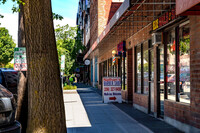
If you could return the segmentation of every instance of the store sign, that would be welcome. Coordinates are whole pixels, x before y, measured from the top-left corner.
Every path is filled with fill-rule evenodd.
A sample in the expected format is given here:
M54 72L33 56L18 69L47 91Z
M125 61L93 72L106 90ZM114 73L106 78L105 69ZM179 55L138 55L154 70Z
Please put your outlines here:
M14 51L14 70L19 71L27 71L27 67L26 54L26 48L24 47L17 47L19 48L15 48Z
M103 99L104 103L116 102L121 103L122 103L121 88L121 78L119 77L104 77L103 80Z
M177 18L176 14L175 13L175 9L173 9L170 11L165 13L160 17L157 19L153 21L153 30L155 30L165 25L171 21Z

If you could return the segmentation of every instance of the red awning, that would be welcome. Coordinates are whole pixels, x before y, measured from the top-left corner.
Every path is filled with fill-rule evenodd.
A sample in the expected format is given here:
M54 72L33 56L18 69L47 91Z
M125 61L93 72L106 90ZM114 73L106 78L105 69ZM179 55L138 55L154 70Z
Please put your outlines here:
M184 16L191 15L200 15L200 0L176 0L176 15L180 15Z

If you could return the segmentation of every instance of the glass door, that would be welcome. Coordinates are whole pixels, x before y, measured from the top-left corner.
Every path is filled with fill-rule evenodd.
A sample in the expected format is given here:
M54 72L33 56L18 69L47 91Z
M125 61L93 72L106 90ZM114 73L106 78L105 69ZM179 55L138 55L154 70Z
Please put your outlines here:
M158 89L157 87L158 91L157 89L158 93L158 107L159 113L158 111L158 116L162 118L164 117L164 45L160 45L157 50L157 54L158 52L157 57L158 55L157 60L157 66L158 64L157 69L158 73L157 78L157 83Z
M150 104L149 109L150 107L149 111L150 109L149 113L152 114L153 114L154 110L154 52L152 48L149 52L150 57L149 58L149 80L150 78L149 83L149 89L150 87L149 94L150 98L149 101L150 99Z

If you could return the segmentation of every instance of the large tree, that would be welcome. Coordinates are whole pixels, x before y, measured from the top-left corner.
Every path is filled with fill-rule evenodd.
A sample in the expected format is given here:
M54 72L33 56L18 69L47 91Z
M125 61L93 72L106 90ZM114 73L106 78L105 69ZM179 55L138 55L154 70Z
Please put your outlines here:
M65 61L65 74L70 75L77 66L75 62L76 59L78 54L79 50L83 50L85 48L79 40L78 42L76 38L78 34L77 33L78 28L76 27L71 27L67 24L68 25L62 26L58 25L56 29L55 30L57 46L58 53L59 57L59 62L60 60L61 55L65 55L66 56Z
M30 133L44 133L42 132L49 133L66 133L66 126L64 106L62 91L61 86L60 75L56 43L53 25L53 19L51 5L51 0L24 0L25 3L24 8L24 19L26 47L27 51L28 75L27 74L28 82L28 121L27 132Z
M0 67L4 67L7 64L13 59L14 53L14 49L16 45L13 40L7 29L5 28L0 27Z

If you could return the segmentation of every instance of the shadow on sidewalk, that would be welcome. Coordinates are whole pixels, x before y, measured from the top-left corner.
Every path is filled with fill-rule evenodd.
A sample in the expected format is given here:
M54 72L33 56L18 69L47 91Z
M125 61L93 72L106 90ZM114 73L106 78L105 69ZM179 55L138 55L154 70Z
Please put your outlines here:
M114 105L124 112L137 121L151 130L156 133L183 133L176 128L168 124L162 120L158 119L140 111L136 109L131 105L133 104L123 103L121 104L117 103L113 103L113 105ZM77 91L81 93L82 91L78 89L81 88L88 88L91 92L91 90L99 94L100 95L102 95L102 91L96 88L94 88L91 86L80 83L78 83L74 85L78 86L76 87L78 88Z

